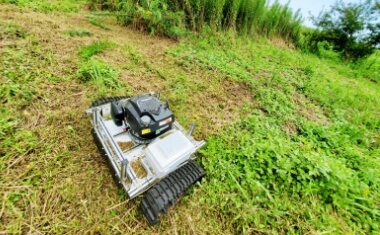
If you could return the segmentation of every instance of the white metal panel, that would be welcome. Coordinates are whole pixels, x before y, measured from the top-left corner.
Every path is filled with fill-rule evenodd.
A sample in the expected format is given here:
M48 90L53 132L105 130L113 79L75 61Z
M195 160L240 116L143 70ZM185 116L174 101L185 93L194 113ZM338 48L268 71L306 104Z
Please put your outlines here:
M194 151L195 147L193 143L179 130L174 130L157 138L157 139L146 147L145 152L151 166L159 176L165 175L172 171L176 169L176 167L185 161L189 159L189 155Z

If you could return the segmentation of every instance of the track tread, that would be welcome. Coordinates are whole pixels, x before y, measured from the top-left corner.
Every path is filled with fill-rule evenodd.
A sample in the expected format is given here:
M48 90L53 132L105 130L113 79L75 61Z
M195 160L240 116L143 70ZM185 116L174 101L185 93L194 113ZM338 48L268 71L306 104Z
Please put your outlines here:
M186 164L180 168L170 174L160 182L147 191L144 195L140 205L140 208L147 219L149 224L153 225L159 222L160 218L163 214L167 213L168 209L176 203L179 199L182 194L193 184L197 181L201 179L205 174L204 169L195 162L191 160Z
M92 108L95 107L103 105L111 102L120 100L130 98L129 96L116 96L112 97L106 97L100 98L94 101L91 106Z

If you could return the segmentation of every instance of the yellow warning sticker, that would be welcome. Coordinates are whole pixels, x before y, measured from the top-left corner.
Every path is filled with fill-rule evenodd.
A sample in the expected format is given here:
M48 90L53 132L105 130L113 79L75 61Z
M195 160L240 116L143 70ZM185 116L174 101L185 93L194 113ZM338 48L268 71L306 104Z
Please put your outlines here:
M142 130L142 135L143 135L147 134L151 132L151 129L149 128L145 129Z

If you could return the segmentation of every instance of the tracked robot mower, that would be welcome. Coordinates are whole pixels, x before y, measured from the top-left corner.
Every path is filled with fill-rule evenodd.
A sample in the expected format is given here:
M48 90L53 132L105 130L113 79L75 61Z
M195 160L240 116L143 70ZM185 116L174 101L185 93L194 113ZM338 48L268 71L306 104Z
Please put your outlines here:
M156 224L172 205L174 205L189 187L205 175L205 170L193 160L195 152L204 145L204 141L196 141L192 136L195 125L191 125L189 131L185 131L183 127L175 120L174 114L170 111L168 103L164 103L159 100L159 93L149 93L130 97L115 97L100 99L94 102L92 107L85 112L92 116L92 122L93 128L92 133L97 144L104 154L108 161L115 180L126 192L131 199L143 194L140 207L150 225Z

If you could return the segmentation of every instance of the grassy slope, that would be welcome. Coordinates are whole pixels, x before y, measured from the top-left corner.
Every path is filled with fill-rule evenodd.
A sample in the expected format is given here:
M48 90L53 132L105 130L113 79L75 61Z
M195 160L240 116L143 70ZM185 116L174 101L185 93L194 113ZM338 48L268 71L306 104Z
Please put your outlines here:
M213 37L176 43L165 39L156 38L118 26L109 18L102 21L110 30L94 26L85 17L90 12L70 13L40 13L9 5L0 5L0 84L0 156L0 223L0 232L109 233L199 233L226 234L240 232L307 232L358 233L372 231L379 222L379 186L379 110L380 106L379 85L355 76L355 72L346 67L265 42L252 42L227 36L217 40ZM101 96L133 94L158 89L171 101L171 106L178 118L185 126L195 120L198 125L196 138L206 138L209 144L202 152L200 159L209 174L201 185L192 189L160 225L150 228L138 211L138 200L128 201L113 183L104 162L100 157L89 134L90 124L83 112L94 99Z

